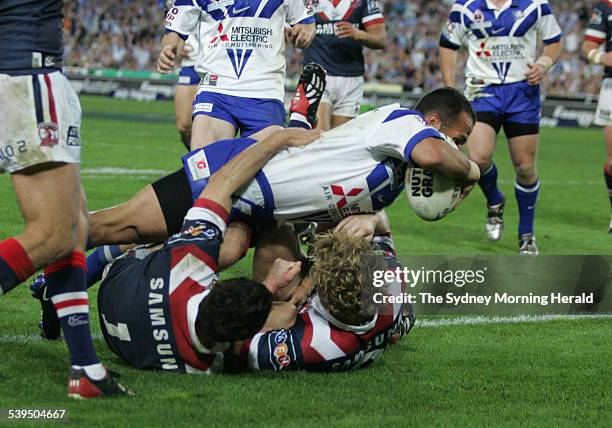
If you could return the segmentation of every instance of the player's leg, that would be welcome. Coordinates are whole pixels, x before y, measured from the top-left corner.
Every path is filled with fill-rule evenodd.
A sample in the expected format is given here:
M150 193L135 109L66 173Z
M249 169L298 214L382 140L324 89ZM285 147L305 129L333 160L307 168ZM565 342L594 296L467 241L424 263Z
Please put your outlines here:
M323 131L327 131L331 129L332 125L332 113L333 107L328 98L326 99L325 94L318 108L317 117L318 121L317 128Z
M359 113L363 96L363 89L364 81L363 77L339 77L333 77L337 82L339 89L337 94L333 109L331 124L332 129L342 125L356 117Z
M233 117L234 113L231 111L231 107L227 106L227 100L233 98L219 94L200 90L197 94L193 103L193 118L191 144L192 150L206 146L214 142L221 140L234 138L237 132L238 126Z
M300 127L310 129L317 127L318 117L318 113L322 99L325 95L327 88L327 74L323 67L315 63L310 63L304 67L299 79L297 88L291 102L290 108L289 127Z
M192 117L193 101L197 92L197 85L189 84L177 84L174 100L176 123L177 129L180 135L181 141L186 148L190 150L192 122Z
M485 224L485 231L489 239L493 241L497 241L501 238L503 230L503 213L505 202L505 198L498 186L498 177L497 168L493 160L493 156L495 149L497 134L501 126L501 118L495 114L487 112L478 112L478 120L473 131L468 140L466 146L471 160L477 163L481 171L481 177L479 181L479 185L485 196L487 203L487 216Z
M515 193L519 210L519 225L518 230L520 253L527 255L537 255L538 251L535 241L534 231L535 215L535 209L539 192L540 184L537 168L537 154L539 142L539 134L531 134L509 137L509 143L510 153L516 174ZM505 127L508 134L508 123Z
M606 126L604 129L604 135L606 144L607 158L604 170L604 174L612 210L612 126ZM608 232L612 234L612 217L609 226Z

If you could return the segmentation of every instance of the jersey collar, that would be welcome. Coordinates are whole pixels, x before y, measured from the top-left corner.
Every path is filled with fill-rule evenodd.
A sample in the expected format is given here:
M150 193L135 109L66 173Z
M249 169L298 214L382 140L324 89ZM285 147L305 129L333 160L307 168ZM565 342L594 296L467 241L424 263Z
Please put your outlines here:
M311 307L315 309L319 314L329 322L335 326L343 330L362 335L367 333L371 331L374 327L377 321L378 313L376 313L371 321L365 324L357 326L346 324L336 318L330 313L327 310L322 304L318 295L316 295L311 302Z
M195 325L199 306L201 302L210 292L210 289L194 296L188 301L187 308L187 320L191 342L194 348L198 353L205 354L213 354L225 351L229 347L229 343L215 343L211 349L207 348L202 344L197 336L195 329Z

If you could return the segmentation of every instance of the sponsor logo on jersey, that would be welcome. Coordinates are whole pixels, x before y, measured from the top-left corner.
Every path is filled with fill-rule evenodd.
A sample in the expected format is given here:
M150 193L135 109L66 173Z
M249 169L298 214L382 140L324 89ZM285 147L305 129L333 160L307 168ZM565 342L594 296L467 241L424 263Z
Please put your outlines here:
M198 150L188 161L189 169L194 181L208 178L211 175L209 165L205 154L203 150Z
M80 131L78 127L76 126L70 126L68 129L67 141L67 145L70 146L80 146L81 144L80 135Z
M333 195L340 197L336 203L338 208L342 208L348 204L348 198L355 197L359 195L365 189L361 188L353 188L345 192L344 187L339 185L331 185L331 190Z
M288 353L289 349L286 340L289 338L286 332L283 331L276 334L275 339L276 346L273 352L277 362L279 363L281 367L286 367L291 363L291 358Z
M58 144L59 140L59 132L58 125L50 122L44 123L38 123L38 134L41 141L40 145L43 147L52 147Z

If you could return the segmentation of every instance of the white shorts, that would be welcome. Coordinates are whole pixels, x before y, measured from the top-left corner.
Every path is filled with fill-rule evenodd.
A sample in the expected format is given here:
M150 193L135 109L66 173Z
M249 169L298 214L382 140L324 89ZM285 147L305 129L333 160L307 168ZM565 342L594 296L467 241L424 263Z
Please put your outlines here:
M597 109L594 123L597 125L606 127L608 126L612 126L612 78L608 77L603 80L602 85L601 91L600 91Z
M364 91L363 89L364 81L363 76L352 77L336 76L327 76L327 82L326 89L322 98L321 102L332 105L332 115L337 116L352 117L356 117L359 113Z
M50 162L80 163L81 143L80 139L81 111L78 96L65 76L58 71L46 74L17 76L0 74L0 106L2 106L2 125L0 129L0 173L5 172L13 173L35 165Z

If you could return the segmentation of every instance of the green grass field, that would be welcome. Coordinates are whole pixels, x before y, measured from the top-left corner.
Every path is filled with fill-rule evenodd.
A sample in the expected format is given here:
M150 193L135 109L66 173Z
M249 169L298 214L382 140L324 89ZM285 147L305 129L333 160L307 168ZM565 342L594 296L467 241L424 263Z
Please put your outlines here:
M73 426L229 426L233 425L300 426L610 426L612 419L612 364L612 318L475 325L450 325L431 323L418 327L371 369L334 375L295 373L207 377L146 372L129 369L106 348L95 321L96 346L105 363L123 374L122 381L137 392L137 397L110 401L73 402L64 397L68 357L63 343L46 343L37 338L38 305L23 286L0 300L0 408L65 408ZM171 102L142 103L83 97L83 179L91 210L122 202L150 181L181 166L178 158L184 151L174 128ZM612 254L612 235L605 234L610 213L601 171L604 158L603 137L598 130L544 129L539 157L542 188L537 214L537 237L542 254L566 255ZM492 254L511 255L517 252L516 232L517 216L513 192L513 174L505 142L500 140L496 156L503 190L508 197L506 234L500 242L491 245L483 234L484 198L477 189L458 211L438 223L425 223L412 214L402 198L388 211L399 253L403 256L433 254L458 255ZM0 239L18 233L23 225L7 175L0 178ZM228 273L249 273L248 261L244 261ZM90 301L95 302L96 286L90 290ZM96 308L92 307L92 319L97 320Z

